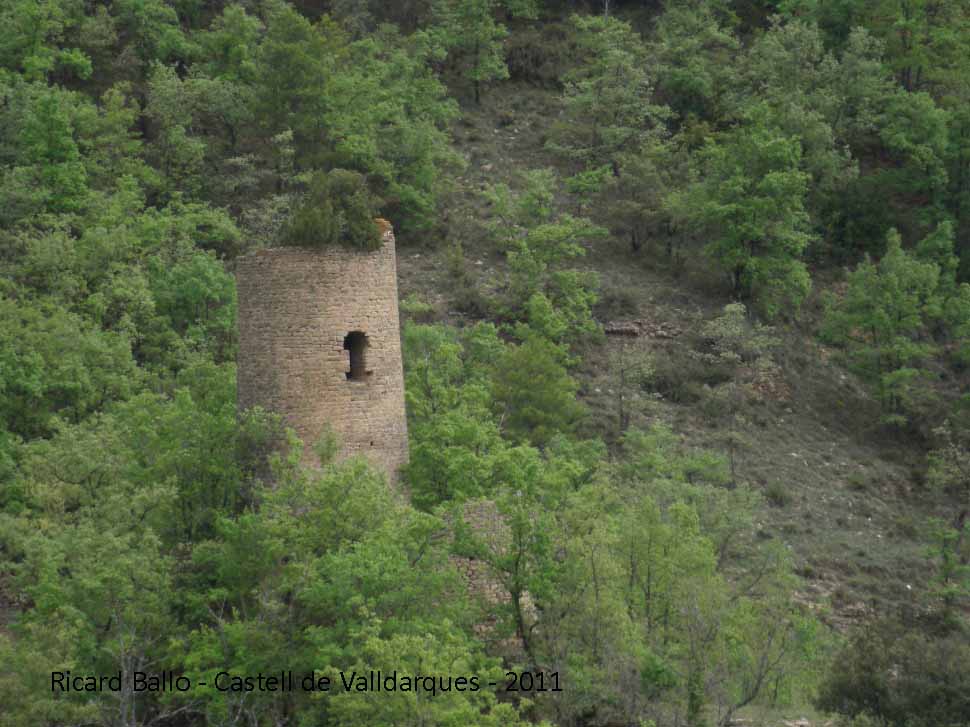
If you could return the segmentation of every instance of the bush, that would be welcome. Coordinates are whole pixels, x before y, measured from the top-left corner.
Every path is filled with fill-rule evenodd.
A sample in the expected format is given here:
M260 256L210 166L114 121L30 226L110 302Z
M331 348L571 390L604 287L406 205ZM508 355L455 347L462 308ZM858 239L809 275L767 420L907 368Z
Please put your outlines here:
M414 321L421 323L429 323L434 317L435 310L433 305L424 301L416 294L412 293L405 298L400 302L400 307L401 311Z
M519 30L510 36L506 45L506 61L511 79L526 81L541 86L557 85L571 58L571 50L566 26L560 23L549 23L539 27L532 27Z
M599 299L594 307L594 314L600 321L608 321L613 319L631 317L637 315L639 311L638 302L638 290L631 286L605 288L601 291Z
M866 492L868 489L869 483L867 474L863 471L852 471L847 478L847 482L850 489L857 492Z
M699 402L704 396L704 383L709 374L702 362L684 353L681 349L667 348L662 355L655 357L654 387L664 398L672 402L686 404Z
M792 502L793 498L785 486L777 482L772 482L765 488L765 496L768 502L773 506L781 508L788 506Z
M780 342L774 335L774 328L756 323L752 323L747 320L747 309L743 304L733 303L725 306L722 315L705 323L701 330L703 349L699 354L703 360L726 365L734 365L742 363L752 363L764 358L770 359L772 350L778 347Z
M328 173L319 172L313 176L301 204L292 215L284 235L285 242L292 245L318 248L339 245L366 250L375 250L381 246L381 234L375 219L377 212L377 201L369 191L363 176L359 173L341 169L335 169Z
M919 534L919 526L913 516L906 514L902 514L895 517L893 523L893 534L901 538L915 539Z
M939 636L923 633L893 621L885 620L862 628L835 657L821 686L817 703L820 708L852 717L867 716L888 727L926 727L942 725L964 725L970 723L970 638L964 633L957 632Z

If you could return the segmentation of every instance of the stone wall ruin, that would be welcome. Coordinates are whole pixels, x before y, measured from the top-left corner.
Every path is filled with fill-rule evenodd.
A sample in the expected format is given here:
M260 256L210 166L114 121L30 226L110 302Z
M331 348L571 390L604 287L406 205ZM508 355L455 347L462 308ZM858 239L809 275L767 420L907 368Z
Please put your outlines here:
M236 264L238 298L239 352L237 362L238 407L242 410L255 406L279 413L305 444L303 459L306 464L319 465L312 446L329 427L339 439L338 459L361 454L385 470L394 483L399 469L407 460L408 450L398 304L395 240L390 224L382 220L382 247L373 251L333 248L315 249L292 247L265 249L240 257Z

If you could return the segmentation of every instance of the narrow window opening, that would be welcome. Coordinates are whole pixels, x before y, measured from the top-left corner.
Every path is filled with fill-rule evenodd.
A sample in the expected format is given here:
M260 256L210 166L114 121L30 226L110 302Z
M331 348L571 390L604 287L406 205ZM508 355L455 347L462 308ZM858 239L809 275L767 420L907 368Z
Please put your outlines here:
M369 373L366 368L366 349L368 344L367 337L362 331L352 331L345 336L343 348L349 353L349 370L345 371L347 380L365 380Z

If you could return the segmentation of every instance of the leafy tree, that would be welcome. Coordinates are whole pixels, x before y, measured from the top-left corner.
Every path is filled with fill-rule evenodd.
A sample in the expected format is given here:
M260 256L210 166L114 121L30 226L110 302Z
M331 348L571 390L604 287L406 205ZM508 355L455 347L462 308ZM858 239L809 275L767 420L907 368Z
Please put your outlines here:
M74 133L72 114L72 104L66 93L55 90L49 90L40 93L29 107L22 130L22 144L24 152L24 161L31 166L44 192L46 210L52 212L76 212L80 210L87 192L87 178Z
M153 258L149 263L150 284L157 314L167 318L166 323L191 346L209 350L214 361L221 362L234 358L236 301L233 280L211 252L194 251L183 258L165 265L161 257Z
M849 12L857 16L841 29L846 32L834 52L823 50L822 30L805 20L774 21L774 26L752 50L750 87L754 96L767 96L783 129L802 135L805 167L814 180L809 205L829 243L841 255L881 238L889 226L926 226L939 222L949 180L946 170L948 110L917 84L905 82L902 89L893 81L891 68L901 59L885 24L888 17L902 16L896 29L907 28L904 34L916 31L911 23L923 10L890 3L880 9L878 18L863 13L860 6ZM870 200L883 196L893 197L897 209L887 221L885 213L873 214ZM849 152L863 163L866 173L856 178ZM882 155L893 158L894 165L872 164ZM800 14L812 19L820 15L818 7ZM767 93L761 91L767 78Z
M932 306L939 280L939 269L934 263L918 261L903 250L898 233L894 231L888 236L887 251L877 265L867 259L850 274L844 299L837 302L830 298L823 334L826 339L846 347L849 367L875 386L887 420L891 423L900 423L905 420L906 405L920 375L918 364L935 350L933 345L919 337L925 326L928 307Z
M265 28L263 22L257 17L248 14L243 6L238 4L231 4L224 7L221 14L214 19L208 29L199 34L199 40L202 50L200 61L205 67L208 75L214 78L228 79L239 82L253 82L258 76L258 47L261 35Z
M375 700L371 694L351 691L338 694L332 701L334 718L347 725L390 724L460 724L478 727L522 727L535 723L521 718L513 704L499 703L491 688L471 692L437 687L433 690L401 691L387 695L387 699ZM359 673L365 674L371 669L381 669L385 673L441 675L446 681L461 676L476 676L479 684L503 681L505 671L483 655L470 650L468 643L456 636L442 642L429 636L400 634L387 638L380 638L375 627L362 629L359 660L351 666Z
M582 171L565 180L565 187L568 192L576 196L578 200L576 214L583 215L592 200L604 187L611 172L609 165L604 165L599 167Z
M960 262L954 251L954 225L946 220L916 245L915 254L918 260L935 264L939 270L939 280L936 292L927 314L933 325L936 336L948 344L954 361L960 365L970 360L970 284L958 282Z
M743 75L747 98L739 103L742 115L750 103L764 102L772 123L785 135L799 138L801 146L800 168L810 176L805 203L815 228L831 239L832 229L840 220L842 195L858 175L858 165L842 133L856 121L853 117L846 118L846 94L860 91L846 89L844 59L838 59L824 47L822 36L816 26L795 21L783 24L776 18L771 28L754 44L745 60Z
M508 348L497 362L493 387L493 395L504 425L515 438L530 441L537 445L545 444L556 433L573 431L584 413L584 408L575 398L578 387L562 363L562 350L547 339L534 335L526 338L522 344Z
M743 485L728 490L732 477L725 456L715 451L686 448L675 433L668 427L656 425L647 430L631 429L625 434L622 442L624 457L617 465L614 478L626 488L648 488L650 496L660 508L680 500L690 504L697 512L702 530L714 544L718 568L726 568L737 559L750 555L754 545L750 536L751 519L762 501L755 492Z
M434 31L437 43L448 51L456 51L464 60L464 75L473 83L475 103L481 103L481 83L508 78L502 43L507 34L506 28L495 21L494 14L497 4L496 0L433 0L432 12L435 23Z
M152 67L149 78L146 114L158 128L148 149L165 175L171 189L177 189L185 195L192 194L211 199L217 198L226 182L206 176L206 172L224 174L233 165L253 165L253 155L237 156L243 139L252 126L254 89L251 83L237 79L237 73L252 73L218 68L212 70L222 74L211 78L197 70L183 80L175 68L156 63Z
M505 347L493 326L482 324L462 335L446 327L406 324L403 333L406 394L411 445L407 474L413 504L423 510L452 499L461 500L489 495L495 488L498 462L510 445L502 439L499 422L493 413L488 368L490 357L501 354Z
M638 252L647 240L656 237L666 237L666 254L678 270L682 262L681 250L675 247L673 229L676 223L676 204L672 202L685 185L687 174L687 155L679 141L654 140L636 152L621 155L619 174L611 177L599 199L601 214L597 219L602 219L614 234L628 236L632 252Z
M78 146L87 175L89 188L109 194L130 184L130 180L135 180L140 188L154 190L159 185L157 172L145 162L143 141L136 129L141 110L130 85L119 82L102 94L99 105L84 105L78 109Z
M669 3L659 18L650 48L651 61L656 62L657 94L684 121L690 118L712 121L717 121L727 115L728 97L733 86L737 84L737 68L733 60L739 51L739 41L720 19L709 2L687 4Z
M197 53L197 48L181 27L178 9L163 0L122 0L111 6L112 17L123 42L122 56L134 61L132 69L139 72L134 80L142 80L147 77L150 67L156 62L167 64L187 61Z
M449 151L444 127L456 116L457 106L445 97L445 90L428 69L431 48L419 39L404 39L389 30L354 43L326 17L314 26L287 4L268 14L266 34L258 50L258 72L254 103L257 120L271 137L292 130L297 170L343 168L367 175L373 191L384 200L383 213L403 229L421 229L430 225L442 172L456 163L455 155Z
M187 661L193 676L201 679L227 667L245 674L289 667L332 677L339 693L324 702L326 713L343 724L372 724L375 719L444 721L453 718L486 725L514 718L515 710L497 705L490 687L477 692L453 692L439 700L411 692L379 703L340 693L338 670L427 671L430 663L445 671L466 669L472 674L492 674L496 666L467 635L468 612L456 594L457 583L446 563L439 520L395 502L383 479L359 461L325 466L323 471L301 470L294 457L276 468L277 489L267 493L260 511L222 524L224 536L197 550L195 567L206 583L206 600L215 614L209 625L192 633L183 643L188 647ZM284 714L320 714L321 704L311 695L261 695L259 699L242 701L208 690L201 696L212 719L266 719Z
M144 392L78 424L59 424L50 439L36 439L20 449L21 472L34 494L33 507L52 509L59 514L74 513L79 519L93 517L102 498L137 499L150 498L154 486L172 489L172 498L159 500L141 515L166 545L211 535L217 518L223 513L234 513L253 503L252 482L258 456L276 432L273 419L258 412L236 414L234 369L201 361L181 372L171 397Z
M583 715L605 720L646 721L664 714L697 724L712 703L720 708L725 725L738 707L755 699L770 682L793 686L806 675L802 667L812 659L815 637L812 621L792 611L788 602L784 560L767 552L759 577L732 590L720 570L739 555L740 534L749 534L753 503L747 490L729 491L710 485L724 475L701 456L683 456L670 446L670 433L653 439L623 464L624 479L610 480L601 468L578 467L577 449L550 447L544 460L526 450L515 453L494 507L505 516L499 532L468 532L466 546L487 564L509 598L500 607L507 618L497 626L521 638L528 660L568 674L574 689L538 696L541 704L561 722ZM549 472L571 472L554 487ZM727 544L722 565L715 542ZM707 521L716 529L717 542L707 535ZM702 484L695 473L704 471L711 479ZM758 549L743 552L747 559Z
M948 523L935 518L930 521L929 534L930 546L927 550L928 557L932 559L935 568L927 591L931 598L939 601L938 619L943 629L960 629L962 625L960 610L970 599L970 554L967 547L967 536L970 531L965 524L966 517L964 509L956 518L954 522Z
M573 160L582 168L592 169L607 164L617 173L619 166L618 154L639 149L648 139L664 136L663 124L670 110L652 103L653 79L648 75L645 46L629 24L614 18L593 16L587 17L573 16L571 21L576 29L580 63L564 77L565 85L563 104L564 119L552 127L549 148Z
M146 113L159 127L159 134L151 148L156 166L160 168L172 190L184 190L188 195L195 196L200 192L206 145L201 139L191 135L193 116L187 85L180 80L174 68L155 63L150 72L148 87L148 102Z
M562 432L572 431L585 411L575 400L576 384L564 366L562 349L534 333L519 345L503 343L492 325L482 324L460 333L444 327L407 324L404 330L405 369L411 455L407 470L414 503L426 509L442 502L488 496L501 488L509 459L522 456L525 449L502 437L504 431L512 441L548 445Z
M630 577L639 587L629 591L651 640L651 647L679 666L680 680L668 682L668 688L677 686L688 721L699 721L708 700L718 703L720 724L727 724L736 710L756 699L772 678L792 686L806 675L800 671L812 658L816 640L812 621L792 610L785 595L790 587L784 555L762 547L751 538L750 523L760 499L745 486L730 491L721 487L730 479L723 458L711 452L683 450L669 428L659 427L643 432L631 430L624 441L627 456L616 472L632 497L641 498L637 509L623 514L632 521L623 529L636 556L629 561ZM741 560L758 563L753 581L729 583L719 575ZM668 569L682 557L692 563L682 575ZM672 639L677 645L664 650L657 639ZM632 525L636 518L655 525L645 528ZM746 633L735 642L734 634Z
M98 330L82 319L55 306L27 306L5 298L0 301L0 360L4 361L0 383L0 408L9 431L27 437L42 436L51 433L57 418L76 423L115 400L127 398L140 377L131 355L130 343L125 335Z
M747 124L723 134L705 147L701 155L700 178L677 204L685 206L684 214L693 224L700 225L714 237L705 250L731 277L735 294L754 299L767 316L774 317L786 306L797 308L809 291L810 279L801 256L811 238L805 204L808 176L800 170L801 147L797 138L784 135L769 124L762 113L754 113Z
M879 132L882 141L888 150L903 162L899 168L884 173L890 185L902 195L926 195L931 203L940 203L948 181L945 162L947 144L947 113L937 105L927 93L900 93L890 98Z
M63 671L111 675L120 671L124 680L131 680L134 671L154 671L165 664L164 647L174 625L173 563L151 531L127 529L133 524L117 500L102 508L99 520L91 519L74 525L64 524L55 535L36 532L17 545L24 557L18 571L18 582L35 604L17 625L17 640L3 645L13 659L7 677L17 687L7 695L37 688L46 680L48 689L37 694L50 694L51 668L46 668L45 680L38 680L30 650L35 643ZM14 724L28 724L31 719L91 718L100 712L110 724L138 725L172 713L144 695L126 689L92 700L83 691L62 695L63 699L6 699L5 716ZM137 511L146 509L147 502L126 503ZM164 498L172 493L156 491L155 498Z
M940 4L923 0L889 0L860 8L867 25L871 25L887 44L887 58L890 66L905 89L911 92L918 91L949 83L952 77L966 71L968 21L961 5Z
M745 305L738 303L725 305L722 315L708 322L702 327L701 335L711 351L702 355L711 363L719 362L734 366L743 362L752 363L765 356L770 356L771 350L777 347L779 342L772 328L756 322L752 323L748 320Z
M605 230L586 219L554 214L552 203L558 184L553 171L547 169L528 172L524 176L524 187L518 194L502 183L487 190L486 197L493 206L495 219L490 226L491 235L506 250L509 272L506 281L506 295L502 312L508 317L528 324L532 330L557 343L568 344L598 333L598 325L592 318L592 307L597 298L596 289L598 281L595 275L564 267L566 261L586 254L583 242L603 237Z
M934 486L952 494L955 499L955 512L948 527L934 534L939 545L939 555L942 567L940 575L944 586L944 603L948 612L944 615L951 619L960 594L967 597L970 593L970 550L967 543L970 532L970 443L964 433L948 421L934 431L939 445L928 454L928 480Z
M87 78L93 73L91 59L78 47L60 47L76 33L83 20L83 9L78 3L50 0L42 3L20 2L6 3L0 14L0 19L7 30L0 45L0 62L4 67L19 70L29 80L44 80L52 76Z
M383 24L393 23L407 33L411 33L428 25L432 15L433 4L431 0L406 0L398 3L390 4L376 0L334 0L331 13L339 22L353 34L359 37L375 31Z
M646 392L654 373L653 356L633 345L621 345L619 349L611 352L608 362L608 369L610 376L608 386L613 395L616 411L616 425L614 431L617 438L622 437L631 425L634 416L647 410L649 402Z

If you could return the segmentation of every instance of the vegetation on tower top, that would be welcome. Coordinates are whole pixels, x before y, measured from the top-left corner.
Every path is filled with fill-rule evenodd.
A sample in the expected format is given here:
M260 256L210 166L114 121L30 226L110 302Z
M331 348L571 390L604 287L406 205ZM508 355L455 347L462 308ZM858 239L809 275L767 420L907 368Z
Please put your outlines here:
M375 221L377 214L377 201L367 187L364 177L359 173L343 169L335 169L328 172L318 172L312 177L306 193L292 216L283 238L286 244L309 247L325 247L339 245L370 251L379 248L381 243L381 229Z

